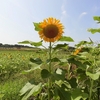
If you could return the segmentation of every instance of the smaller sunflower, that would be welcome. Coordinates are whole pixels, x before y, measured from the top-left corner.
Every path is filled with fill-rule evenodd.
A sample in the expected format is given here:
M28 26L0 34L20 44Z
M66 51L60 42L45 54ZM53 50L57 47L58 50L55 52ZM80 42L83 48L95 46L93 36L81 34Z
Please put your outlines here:
M82 49L84 47L81 47L77 49L73 52L73 55L77 55Z
M39 27L43 30L38 31L40 32L39 33L40 38L47 42L54 42L60 39L63 33L64 26L63 28L63 25L59 22L61 21L54 18L47 18L49 19L44 19L44 21L40 23Z

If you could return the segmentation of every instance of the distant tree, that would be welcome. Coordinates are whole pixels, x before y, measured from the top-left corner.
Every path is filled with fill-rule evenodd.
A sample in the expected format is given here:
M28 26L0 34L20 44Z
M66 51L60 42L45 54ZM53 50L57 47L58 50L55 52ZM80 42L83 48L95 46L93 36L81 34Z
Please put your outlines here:
M0 47L4 46L2 45L4 44L0 43Z

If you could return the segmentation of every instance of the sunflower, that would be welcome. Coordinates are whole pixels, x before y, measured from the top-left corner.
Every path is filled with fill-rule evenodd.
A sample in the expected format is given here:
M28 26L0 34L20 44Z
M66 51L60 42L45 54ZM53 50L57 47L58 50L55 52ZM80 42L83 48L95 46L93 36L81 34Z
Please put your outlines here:
M73 52L73 55L77 55L82 49L84 47L81 47L77 49Z
M54 42L60 39L63 33L64 26L63 28L63 25L59 22L61 21L54 18L47 18L49 19L44 19L44 21L39 24L39 26L42 30L39 31L39 34L40 38L47 42Z

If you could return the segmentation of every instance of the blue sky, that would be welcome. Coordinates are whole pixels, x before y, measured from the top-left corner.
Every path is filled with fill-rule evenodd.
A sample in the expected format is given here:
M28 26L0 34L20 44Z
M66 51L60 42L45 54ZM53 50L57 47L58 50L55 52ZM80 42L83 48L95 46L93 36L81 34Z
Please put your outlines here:
M77 43L82 40L89 40L89 36L93 41L100 41L100 34L98 33L94 34L94 35L87 31L88 28L100 28L100 25L98 24L93 20L93 16L100 16L100 0L0 0L0 43L7 44L16 44L21 41L28 40L35 41L39 41L40 39L38 34L37 31L34 30L33 22L39 22L44 21L42 20L49 17L53 17L59 19L60 19L65 28L64 31L64 35L72 37L75 41L75 43Z

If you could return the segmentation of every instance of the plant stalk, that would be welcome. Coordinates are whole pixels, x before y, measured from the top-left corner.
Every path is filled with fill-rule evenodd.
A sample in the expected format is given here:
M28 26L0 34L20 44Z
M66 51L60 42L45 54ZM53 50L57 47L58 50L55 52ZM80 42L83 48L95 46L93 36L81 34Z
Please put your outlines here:
M94 79L93 81L91 78L90 82L91 80L91 84L89 96L89 100L91 100L92 95L92 91Z
M50 59L49 66L49 71L51 75L51 58L52 60L51 56L51 52L52 48L51 43L50 41L49 48L49 61ZM51 84L52 86L51 82L51 78L49 76L48 81L48 100L51 100L50 92Z

